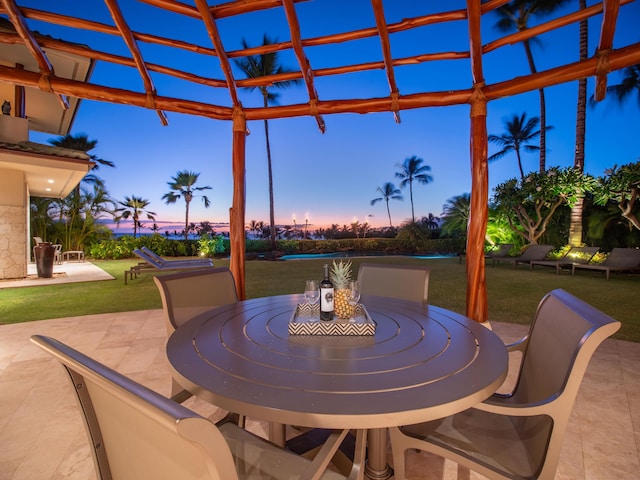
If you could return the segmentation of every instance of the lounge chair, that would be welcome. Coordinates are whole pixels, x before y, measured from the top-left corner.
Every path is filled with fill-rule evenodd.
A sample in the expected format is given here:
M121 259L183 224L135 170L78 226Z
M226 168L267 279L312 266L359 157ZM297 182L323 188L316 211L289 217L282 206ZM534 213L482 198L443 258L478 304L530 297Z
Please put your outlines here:
M551 245L530 245L521 255L513 257L508 256L502 257L495 257L491 258L493 267L498 262L512 263L514 270L519 263L529 264L531 261L538 260L544 260L548 253L552 251L554 247Z
M535 265L555 267L557 275L563 267L570 267L574 264L588 264L599 249L599 247L570 247L561 258L554 260L533 260L529 263L531 271Z
M124 272L124 283L127 284L127 278L132 279L138 275L138 274L150 271L166 271L194 269L206 269L213 268L213 262L209 259L203 259L207 261L200 262L196 262L188 260L163 260L163 262L159 262L142 250L137 249L132 252L144 261L132 267Z
M616 272L640 270L640 249L632 248L614 248L603 262L599 264L572 264L572 275L575 275L576 269L597 270L605 272L607 281L610 277L610 272Z
M521 352L517 384L510 394L496 394L472 408L439 420L389 429L394 462L395 479L405 480L405 451L411 449L426 451L451 460L491 479L529 479L554 480L564 437L575 400L590 359L598 346L620 328L620 323L563 290L557 289L546 295L540 303L528 335L518 342L508 346L509 352Z
M189 258L174 260L169 260L165 259L148 248L146 247L141 247L141 251L145 253L150 257L157 261L157 263L162 264L171 264L172 262L176 262L188 264L192 263L207 266L213 266L213 261L209 258L204 257L200 258Z
M50 337L35 335L30 340L58 360L66 368L79 405L93 458L97 479L130 479L233 480L266 479L278 480L303 479L346 480L342 474L327 470L328 464L349 430L334 431L316 458L312 461L280 448L224 419L216 424L68 346Z

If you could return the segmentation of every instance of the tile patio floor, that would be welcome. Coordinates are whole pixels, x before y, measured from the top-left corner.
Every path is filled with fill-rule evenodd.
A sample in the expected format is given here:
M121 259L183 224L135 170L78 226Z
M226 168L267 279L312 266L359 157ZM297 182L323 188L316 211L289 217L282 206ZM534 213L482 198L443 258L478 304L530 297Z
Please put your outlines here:
M95 475L85 433L72 391L62 367L28 341L32 334L44 334L58 339L165 395L170 392L170 375L164 352L166 333L161 310L143 311L48 320L12 325L0 325L0 480L77 479L94 479ZM640 344L608 339L597 351L589 367L577 399L565 439L556 478L564 480L632 480L640 477ZM478 479L483 477L442 459L423 453L411 453L408 462L410 479ZM511 342L525 334L525 327L505 324L494 324L494 329L505 342ZM224 413L199 399L190 399L185 405L215 420ZM249 429L264 436L266 427L260 422L250 422Z

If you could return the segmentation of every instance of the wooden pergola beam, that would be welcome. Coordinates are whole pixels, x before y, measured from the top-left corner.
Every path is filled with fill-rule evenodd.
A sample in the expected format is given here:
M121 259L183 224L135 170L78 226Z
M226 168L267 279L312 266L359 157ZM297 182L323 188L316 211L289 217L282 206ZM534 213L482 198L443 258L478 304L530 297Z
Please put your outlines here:
M607 75L610 71L608 60L608 52L612 49L616 23L619 11L620 2L617 0L604 0L605 7L602 22L599 44L596 53L600 60L598 71L596 74L596 85L594 99L599 102L605 98L607 85Z
M383 60L392 100L392 109L396 123L400 123L400 118L397 100L399 96L399 91L396 83L394 71L389 38L389 34L382 4L382 0L371 0L376 22L376 26L381 45Z
M585 61L578 62L530 75L527 81L517 78L485 86L483 92L488 101L519 94L596 75L598 59L593 57ZM59 93L86 99L145 107L145 94L101 85L86 84L82 82L55 77L51 77L52 88ZM452 105L461 105L469 103L474 89L461 90L422 93L403 95L399 100L399 106L401 110ZM232 120L233 108L170 97L157 96L156 103L162 110L195 115L221 120ZM390 112L390 97L380 98L319 101L318 106L319 114ZM309 104L296 104L296 105L249 108L244 108L247 121L281 118L303 117L309 115ZM617 70L640 63L640 42L620 49L613 49L609 55L611 70ZM36 87L41 76L35 72L0 66L0 80L16 85Z
M302 73L302 77L305 83L309 97L310 113L315 118L321 132L324 133L326 128L324 120L317 112L315 108L318 102L318 95L314 83L314 74L309 61L305 54L301 39L301 31L294 4L294 0L282 0L282 4L284 8L285 14L288 22L293 49Z
M50 76L55 75L54 70L46 55L36 40L34 36L24 20L22 13L13 0L0 0L3 7L10 20L26 47L37 62L42 75L38 86L42 91L51 92L49 81ZM63 110L69 110L69 105L68 100L61 95L57 94L56 95Z
M196 5L199 12L206 27L210 39L216 51L222 70L227 82L227 86L232 102L235 107L241 107L241 103L237 94L237 90L230 63L223 46L214 18L205 0L196 0Z
M107 6L120 34L132 55L136 67L142 79L147 98L147 107L155 110L164 126L168 125L168 121L166 115L162 111L155 108L155 101L156 91L146 65L136 41L116 1L117 0L104 0Z
M119 32L116 27L102 23L35 9L27 8L22 8L23 17L30 19L78 29L118 36ZM178 40L170 39L155 35L132 31L134 38L139 41L171 47L206 55L216 55L213 49ZM6 13L6 11L0 10L0 13Z
M483 53L485 54L505 45L512 45L523 41L557 29L566 26L576 23L601 13L603 10L602 4L599 3L586 8L546 22L506 36L500 38L487 44L483 48ZM608 0L607 5L611 2L621 6L637 0ZM611 28L615 28L615 19Z

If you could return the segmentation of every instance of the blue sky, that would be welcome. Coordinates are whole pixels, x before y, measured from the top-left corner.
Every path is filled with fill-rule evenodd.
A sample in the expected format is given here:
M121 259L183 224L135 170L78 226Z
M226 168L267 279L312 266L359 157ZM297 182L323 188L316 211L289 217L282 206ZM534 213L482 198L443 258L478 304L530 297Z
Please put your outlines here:
M276 219L277 224L303 224L307 217L312 226L368 220L373 226L386 226L388 222L384 201L370 207L370 201L378 196L376 188L388 181L398 184L395 174L406 157L416 155L432 168L433 183L413 186L416 216L441 215L443 204L451 197L470 191L469 140L469 109L467 105L400 111L402 123L396 124L391 113L325 115L327 130L322 135L312 117L269 121L273 163ZM197 197L192 204L191 221L227 222L232 198L231 150L231 123L167 112L169 126L163 128L154 110L83 100L71 133L84 132L99 142L94 154L114 162L116 169L102 168L96 173L105 180L111 196L118 200L134 195L149 199L159 221L180 223L184 218L184 204L165 205L161 198L168 190L167 182L180 170L200 172L199 185L208 185L211 208L205 209ZM585 169L596 176L613 165L634 162L640 158L640 143L637 138L640 110L634 99L622 108L609 99L588 112ZM367 0L336 1L325 0L297 4L303 38L376 25ZM547 134L547 166L569 166L574 163L576 83L546 89L548 124L555 128ZM467 59L395 68L400 94L466 88L472 83ZM246 220L268 220L268 190L264 132L262 121L248 123L251 133L246 139L247 195ZM391 52L396 58L431 51L467 51L466 22L457 22L445 28L439 26L423 27L422 31L391 35ZM218 25L226 50L240 49L243 34L250 45L260 45L264 31L281 40L289 39L281 9L247 16L240 25L238 19L220 19ZM188 19L182 25L153 7L125 0L120 3L125 15L134 8L137 17L129 17L134 30L183 38L204 45L210 45L200 24ZM388 96L386 74L381 70L315 80L320 100ZM362 40L330 46L310 48L306 52L314 68L342 65L358 58L360 62L382 59L377 41ZM540 71L578 58L577 26L542 36L533 51ZM504 47L485 56L484 73L488 84L529 73L522 44ZM489 103L488 133L502 134L504 121L515 114L539 115L537 91ZM165 49L140 45L146 59L223 79L217 60L194 55L167 58ZM152 74L159 95L179 94L228 106L230 102L225 90L213 91ZM142 83L135 69L111 68L98 61L93 77L94 82L142 92ZM462 8L465 2L417 2L406 0L384 3L390 22L442 8ZM640 4L636 2L622 8L613 48L640 41ZM115 53L128 54L121 41L93 33L70 37L71 33L38 23L35 29ZM519 175L514 154L489 164L490 188ZM105 10L103 2L79 2L59 1L59 12L73 11L87 18L95 18L96 9ZM396 226L412 216L407 188L404 202L390 201L391 219ZM282 103L306 103L307 89L302 85L281 91ZM496 38L494 15L483 19L483 44ZM262 98L258 92L239 91L244 106L261 106ZM599 19L590 23L589 51L596 49L600 33ZM316 20L320 6L342 12L323 24ZM523 154L524 171L537 170L538 154ZM281 57L284 64L297 69L296 58L288 54ZM42 7L43 0L22 0L20 6ZM46 144L52 135L34 134L31 139ZM609 84L619 83L620 72L609 74ZM158 25L171 22L173 29L158 29ZM589 79L588 94L593 93L594 81ZM235 78L244 77L234 65ZM489 144L489 155L498 147ZM578 8L573 1L567 10Z

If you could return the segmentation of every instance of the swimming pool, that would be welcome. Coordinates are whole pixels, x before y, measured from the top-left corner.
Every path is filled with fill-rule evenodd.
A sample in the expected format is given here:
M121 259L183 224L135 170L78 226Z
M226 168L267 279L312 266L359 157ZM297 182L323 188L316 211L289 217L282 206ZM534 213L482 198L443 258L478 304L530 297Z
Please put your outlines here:
M329 259L360 257L368 257L393 256L384 253L370 252L334 252L330 253L297 254L289 254L279 257L280 260L293 260L316 259L328 258ZM455 257L455 254L430 254L426 255L398 255L418 259L427 259L450 258Z

